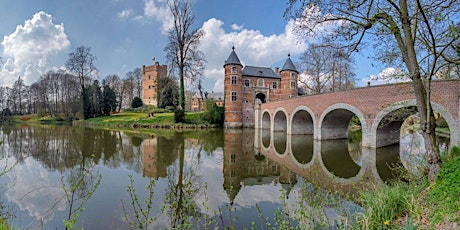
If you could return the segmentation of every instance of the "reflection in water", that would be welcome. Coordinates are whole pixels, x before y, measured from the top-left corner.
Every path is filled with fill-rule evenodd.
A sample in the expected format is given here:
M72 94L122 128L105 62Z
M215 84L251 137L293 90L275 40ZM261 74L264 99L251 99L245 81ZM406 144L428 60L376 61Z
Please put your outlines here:
M348 151L348 141L345 139L342 140L332 140L322 141L321 146L321 157L324 164L328 171L334 175L341 178L350 178L356 176L362 167L356 163L351 157Z
M263 216L272 219L274 210L283 205L280 196L291 201L304 192L302 186L306 184L316 184L325 189L337 191L341 194L351 194L357 189L365 187L390 174L381 166L393 160L396 156L369 151L363 152L356 144L345 141L314 141L311 135L287 135L284 131L271 134L265 129L257 136L254 130L231 130L166 132L145 134L130 134L123 132L64 126L24 127L3 126L0 131L2 143L0 150L2 155L19 164L7 176L0 178L0 183L15 184L13 188L1 194L5 201L14 208L17 218L10 222L20 228L63 229L62 221L68 218L69 205L63 202L53 206L52 202L62 195L60 177L78 169L84 163L85 167L103 178L93 196L88 200L76 226L91 229L105 229L110 228L125 229L129 227L123 220L121 201L131 201L126 189L130 183L128 175L132 175L133 181L132 185L139 195L139 202L149 198L149 192L144 189L151 181L155 181L153 188L155 196L151 213L156 219L153 228L179 228L191 222L195 226L210 217L219 228L233 226L238 229L251 226L254 221L257 226L265 224L265 219L260 218L256 205L262 209ZM330 207L320 207L323 213L334 213ZM298 176L303 177L310 182L300 181ZM133 216L132 210L128 215Z
M285 132L274 132L273 135L274 141L273 141L276 152L281 155L285 153L286 152L287 142L287 133Z
M270 146L270 138L271 138L270 134L270 130L262 130L262 143L264 148L269 148Z
M396 169L401 166L402 166L399 156L399 150L400 146L398 145L389 145L391 146L381 147L376 149L376 165L377 171L381 179L382 180L386 182L396 178L399 176L397 173L401 173L394 169Z
M302 164L306 164L310 162L313 158L313 135L292 135L291 138L291 150L294 157L298 163Z

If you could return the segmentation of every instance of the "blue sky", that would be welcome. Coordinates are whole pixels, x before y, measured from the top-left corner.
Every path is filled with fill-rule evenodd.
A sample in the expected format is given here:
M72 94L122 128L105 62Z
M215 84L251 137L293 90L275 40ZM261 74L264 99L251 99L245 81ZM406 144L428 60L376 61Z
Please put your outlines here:
M101 79L110 74L116 74L122 77L134 68L152 64L152 56L162 64L166 62L163 50L166 43L166 32L170 19L166 9L166 0L48 0L44 1L28 0L1 0L0 5L0 55L2 62L0 69L0 86L10 86L20 75L28 85L37 80L41 74L49 70L63 68L70 52L80 45L90 46L92 54L97 57L95 64L99 71L97 78ZM196 17L195 28L202 28L205 32L201 46L208 62L204 75L203 86L206 91L223 91L223 64L230 52L233 44L238 55L243 64L270 67L281 67L289 52L294 60L306 47L305 41L299 41L290 31L293 21L287 21L283 16L287 1L277 0L234 0L230 1L218 0L193 0L193 8ZM358 78L366 78L370 75L376 75L381 71L370 66L370 61L361 55L356 57Z

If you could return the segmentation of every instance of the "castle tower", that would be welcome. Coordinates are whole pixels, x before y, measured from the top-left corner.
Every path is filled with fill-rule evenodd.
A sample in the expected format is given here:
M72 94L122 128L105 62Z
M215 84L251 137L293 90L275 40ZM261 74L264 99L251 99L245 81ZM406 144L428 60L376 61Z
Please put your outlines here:
M296 97L298 94L298 75L299 73L290 58L290 54L288 54L288 57L283 66L280 72L281 78L281 98L285 99L293 97Z
M232 51L229 56L225 62L224 66L225 72L224 86L225 108L225 119L224 126L227 128L233 128L242 127L243 123L242 111L243 93L243 87L242 70L243 66L234 50L234 47L232 47Z
M160 65L159 62L155 62L154 65L148 66L143 65L142 68L143 79L142 80L142 99L144 104L157 106L157 99L156 82L157 78L162 77L166 77L167 75L167 66L165 65Z

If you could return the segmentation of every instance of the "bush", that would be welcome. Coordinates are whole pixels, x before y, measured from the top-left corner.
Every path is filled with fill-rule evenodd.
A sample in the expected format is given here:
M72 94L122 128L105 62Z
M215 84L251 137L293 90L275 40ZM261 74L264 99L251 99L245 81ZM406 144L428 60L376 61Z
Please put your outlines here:
M143 106L143 104L142 100L138 97L136 97L138 96L134 97L131 104L132 108L138 108Z
M181 123L185 121L185 111L182 109L176 109L174 113L174 117L175 123Z
M205 111L203 114L203 119L211 124L217 124L221 126L223 125L224 121L224 107L221 107L217 106L214 100L208 100L207 102L206 100Z

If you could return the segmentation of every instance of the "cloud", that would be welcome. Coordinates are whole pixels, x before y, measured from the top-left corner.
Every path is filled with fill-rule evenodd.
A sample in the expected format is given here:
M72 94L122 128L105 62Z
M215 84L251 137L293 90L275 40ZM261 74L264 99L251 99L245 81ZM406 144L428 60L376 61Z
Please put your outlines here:
M368 83L366 82L370 82L371 85L379 85L393 83L407 82L411 80L410 79L407 74L404 73L401 69L395 68L390 67L383 70L378 74L376 75L371 75L367 78L362 79L362 85L367 85Z
M18 25L13 33L6 35L1 43L4 48L4 55L7 57L6 62L0 71L0 84L4 85L6 83L11 85L18 76L24 76L26 85L32 83L40 76L40 72L45 70L49 57L58 53L70 46L70 42L65 33L63 24L54 24L52 16L42 11L33 15L31 19L25 21L24 25Z
M125 19L123 18L129 18L133 16L134 14L134 13L133 9L126 9L122 11L117 14L119 18Z
M243 25L232 24L231 27L234 31L235 30L239 31L243 29Z
M144 14L146 18L152 18L162 23L162 32L165 33L173 26L173 20L168 8L168 2L164 0L145 0Z
M224 22L215 18L211 18L203 23L201 28L205 34L202 39L200 49L205 55L208 65L204 73L206 81L210 81L214 82L214 89L204 89L207 91L213 90L223 92L223 65L231 51L232 46L235 45L235 51L243 65L247 64L257 66L270 67L276 63L283 64L286 59L288 54L295 55L299 54L305 50L306 46L305 42L298 42L297 38L292 32L294 21L289 21L285 27L284 32L280 34L266 35L257 30L247 29L242 29L237 31L227 32L223 29Z

